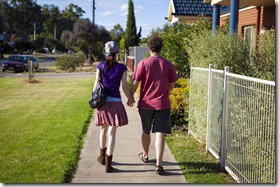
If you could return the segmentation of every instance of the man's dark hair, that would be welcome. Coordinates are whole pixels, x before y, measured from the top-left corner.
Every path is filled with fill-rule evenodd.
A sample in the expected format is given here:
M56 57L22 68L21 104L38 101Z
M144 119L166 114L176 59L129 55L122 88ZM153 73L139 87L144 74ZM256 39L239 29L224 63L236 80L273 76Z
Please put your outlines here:
M163 45L163 41L159 36L153 35L149 37L147 43L147 44L149 48L152 52L159 52L160 54Z

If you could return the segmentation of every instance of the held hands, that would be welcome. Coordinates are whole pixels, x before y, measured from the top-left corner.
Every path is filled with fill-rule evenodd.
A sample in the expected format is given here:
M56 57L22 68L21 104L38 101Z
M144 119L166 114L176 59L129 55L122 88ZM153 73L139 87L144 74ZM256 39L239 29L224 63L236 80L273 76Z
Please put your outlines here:
M128 100L127 103L128 106L132 107L133 105L134 102L135 104L135 100L133 98L132 100Z

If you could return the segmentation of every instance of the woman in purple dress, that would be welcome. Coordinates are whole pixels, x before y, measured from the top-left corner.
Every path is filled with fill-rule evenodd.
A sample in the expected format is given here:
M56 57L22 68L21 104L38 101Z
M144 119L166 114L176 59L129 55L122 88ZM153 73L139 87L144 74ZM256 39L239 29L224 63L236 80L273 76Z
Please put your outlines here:
M128 106L132 106L135 102L134 98L131 94L127 84L127 67L123 64L117 62L117 56L119 52L119 46L117 42L113 41L110 41L105 44L106 60L105 62L101 62L97 65L96 78L95 83L93 89L94 91L97 84L97 81L100 75L100 70L102 63L104 64L103 83L107 91L107 96L106 103L99 107L96 112L95 122L96 126L100 126L100 156L98 156L97 160L100 164L105 165L105 171L108 173L113 171L113 167L111 166L114 148L115 146L115 139L117 127L120 127L128 124L128 119L126 111L122 102L120 91L120 83L122 83L122 88L128 100L127 103ZM108 131L108 140L106 139L107 135Z

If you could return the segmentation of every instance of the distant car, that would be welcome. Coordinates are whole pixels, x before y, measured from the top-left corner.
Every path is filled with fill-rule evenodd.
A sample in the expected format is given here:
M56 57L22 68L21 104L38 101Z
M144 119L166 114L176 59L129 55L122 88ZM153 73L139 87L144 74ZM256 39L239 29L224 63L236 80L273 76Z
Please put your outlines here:
M36 57L31 55L10 55L8 58L8 60L4 60L2 63L2 71L4 72L7 70L12 70L16 72L21 72L25 71L28 72L28 62L31 61L32 63L32 69L38 70L39 66L39 64L37 61Z

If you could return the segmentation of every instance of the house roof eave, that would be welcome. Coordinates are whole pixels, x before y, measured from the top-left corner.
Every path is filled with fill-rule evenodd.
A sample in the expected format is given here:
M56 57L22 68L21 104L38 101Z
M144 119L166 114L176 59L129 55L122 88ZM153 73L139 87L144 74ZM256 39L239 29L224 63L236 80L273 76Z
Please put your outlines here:
M245 6L266 6L266 7L275 5L275 0L239 0L239 5L240 7ZM230 0L204 0L205 3L211 3L211 5L217 5L230 6Z
M168 18L167 18L169 22L172 22L173 17L172 13L173 15L173 11L175 14L175 9L174 5L173 0L170 0L170 3L168 11Z
M212 17L212 15L207 15L202 13L200 14L192 15L194 14L189 15L185 14L178 14L172 13L172 15L177 16L185 16L189 17L189 16L193 17L197 17L201 15L205 16L206 17Z
M174 23L178 21L186 21L190 23L197 22L199 20L199 16L195 16L181 15L174 15L175 20L174 18L172 22L173 23ZM204 16L205 19L212 20L212 16Z

